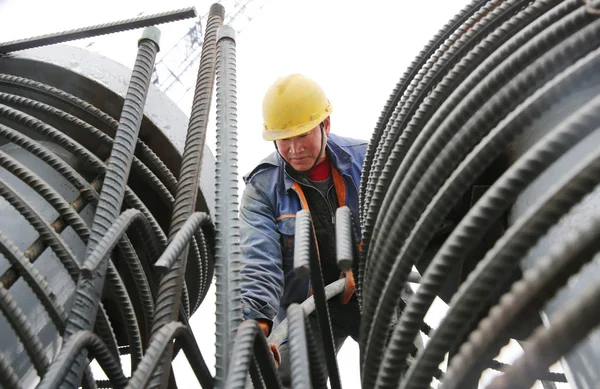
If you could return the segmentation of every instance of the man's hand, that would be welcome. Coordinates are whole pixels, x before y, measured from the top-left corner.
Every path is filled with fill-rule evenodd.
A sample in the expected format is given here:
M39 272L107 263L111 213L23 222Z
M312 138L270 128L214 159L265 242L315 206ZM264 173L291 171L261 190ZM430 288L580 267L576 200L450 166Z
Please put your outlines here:
M348 271L342 273L342 276L346 275L345 276L346 281L344 289L340 297L342 304L347 304L355 293L355 284L352 270L348 270Z
M273 359L277 368L280 366L281 362L281 356L278 349L277 345L273 343L269 343L269 347L273 357ZM260 326L263 331L264 334L267 339L271 329L271 322L267 320L263 319L256 319L256 320Z
M280 368L279 367L281 363L281 356L277 347L274 343L269 343L270 351L271 351L276 368Z

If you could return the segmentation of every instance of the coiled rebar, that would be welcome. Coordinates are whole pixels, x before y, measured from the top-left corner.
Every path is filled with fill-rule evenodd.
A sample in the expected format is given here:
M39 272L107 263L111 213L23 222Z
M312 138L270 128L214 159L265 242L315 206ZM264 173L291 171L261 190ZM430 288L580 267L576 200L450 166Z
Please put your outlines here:
M488 368L502 372L490 387L526 387L537 379L593 385L598 373L586 367L596 365L597 336L586 337L599 324L598 309L596 219L586 224L580 219L598 214L600 110L600 25L597 0L471 1L425 47L395 87L378 120L366 154L360 189L361 250L357 252L348 208L337 209L336 244L340 271L354 270L362 318L359 338L363 388L426 388L436 379L445 388L475 388ZM128 110L132 96L127 95L120 121L88 101L94 98L58 88L40 74L24 74L9 55L0 59L0 253L7 263L0 276L0 303L5 320L0 325L18 336L0 352L1 386L12 388L40 383L39 388L78 385L84 373L83 387L174 387L170 361L182 349L202 387L281 387L269 345L255 320L240 323L237 200L237 140L235 39L229 26L222 27L224 8L212 5L181 166L162 159L166 152L143 142L150 136L140 123L146 96L137 100L135 113ZM279 345L289 336L293 387L325 388L328 372L332 387L341 387L327 301L344 290L345 279L324 286L309 215L302 211L296 217L295 270L298 277L311 277L313 296L300 305L290 305L287 319L274 328L268 342ZM217 311L216 376L211 375L187 319L201 304L210 283L212 254L216 257ZM216 214L198 208L198 189L214 79L217 85ZM530 345L512 366L494 359L510 338ZM449 307L435 328L424 322L437 297ZM84 356L88 353L99 361L110 380L95 383ZM560 358L569 365L569 374L548 372L549 365ZM117 358L131 353L132 377L126 377ZM153 58L147 59L140 86L147 91ZM316 309L320 329L315 334L305 317ZM28 295L36 302L32 311L22 307ZM449 371L441 371L438 364L448 355ZM407 283L421 284L406 296Z

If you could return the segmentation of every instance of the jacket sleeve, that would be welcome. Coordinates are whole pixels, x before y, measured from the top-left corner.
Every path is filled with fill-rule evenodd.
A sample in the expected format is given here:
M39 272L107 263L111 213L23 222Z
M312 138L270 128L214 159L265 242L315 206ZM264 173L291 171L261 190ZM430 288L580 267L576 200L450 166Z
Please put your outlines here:
M251 183L248 183L243 193L240 208L240 222L242 269L241 274L242 311L244 319L264 319L273 320L279 308L279 303L283 293L284 277L282 266L282 257L279 233L276 228L275 213L271 202L266 195Z

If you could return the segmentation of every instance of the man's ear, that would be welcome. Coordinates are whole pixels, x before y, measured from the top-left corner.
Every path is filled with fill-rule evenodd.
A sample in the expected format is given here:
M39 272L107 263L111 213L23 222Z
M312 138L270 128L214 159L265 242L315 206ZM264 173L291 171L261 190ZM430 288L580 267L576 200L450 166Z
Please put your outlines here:
M330 117L327 117L324 121L324 130L326 135L329 135L330 131Z

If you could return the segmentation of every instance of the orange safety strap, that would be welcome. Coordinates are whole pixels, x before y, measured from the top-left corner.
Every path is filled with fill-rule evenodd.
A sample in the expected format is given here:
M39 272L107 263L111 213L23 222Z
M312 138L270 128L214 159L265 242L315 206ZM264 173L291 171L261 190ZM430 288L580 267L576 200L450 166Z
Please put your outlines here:
M346 188L345 183L343 179L337 170L333 167L332 171L334 186L336 191L336 195L338 200L338 206L341 207L346 205Z
M345 272L342 272L342 274L345 274L346 281L345 282L345 286L343 291L340 297L341 303L344 304L348 303L352 297L355 291L355 283L352 270L349 270Z
M268 337L270 333L271 329L271 323L269 320L265 319L259 319L261 318L257 319L256 320L261 328L266 338L267 337Z
M288 218L294 218L297 216L293 214L282 214L284 215L280 215L276 220L276 221L280 221Z
M333 180L339 207L346 206L346 185L338 171L334 168L332 170ZM346 276L346 283L340 299L343 305L344 304L348 303L352 297L355 291L355 284L352 270L348 270L340 273L340 278ZM299 197L301 202L302 208L310 212L307 200L301 186L296 182L294 182L291 187L295 190ZM318 244L315 244L317 252L317 256L320 262L320 256L318 246ZM313 295L312 286L309 292L309 296ZM317 242L317 238L315 232L313 231L315 242ZM289 215L282 215L281 218Z
M310 211L306 197L300 185L296 182L292 183L292 187L299 197L301 202L302 209L307 210L309 213ZM320 263L320 255L318 247L316 234L313 228L313 232L315 241L316 253L317 251L317 257ZM312 284L309 292L309 296L312 296L313 292L312 288Z
M303 191L300 185L296 182L292 183L292 188L295 190L298 195L300 199L302 208L310 212L310 211L307 200Z
M348 270L340 273L340 278L345 276L346 280L344 289L340 297L341 303L344 304L348 303L352 297L355 291L355 283L352 270ZM344 181L339 172L334 168L332 171L334 185L336 192L339 207L346 206L346 186Z

